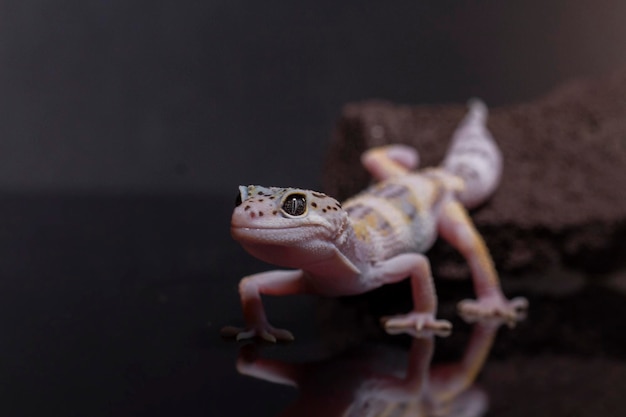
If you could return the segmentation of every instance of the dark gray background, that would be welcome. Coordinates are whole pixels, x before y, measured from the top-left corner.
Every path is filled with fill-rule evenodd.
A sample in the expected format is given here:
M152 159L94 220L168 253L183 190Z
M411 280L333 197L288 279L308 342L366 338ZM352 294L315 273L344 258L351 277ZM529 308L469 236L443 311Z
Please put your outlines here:
M239 183L317 187L322 163L334 123L344 103L373 97L409 103L461 102L476 94L493 106L535 98L569 77L601 75L626 64L626 24L626 3L621 0L397 1L274 1L227 0L181 1L77 0L59 2L26 0L0 3L0 189L129 190L219 192L233 189Z

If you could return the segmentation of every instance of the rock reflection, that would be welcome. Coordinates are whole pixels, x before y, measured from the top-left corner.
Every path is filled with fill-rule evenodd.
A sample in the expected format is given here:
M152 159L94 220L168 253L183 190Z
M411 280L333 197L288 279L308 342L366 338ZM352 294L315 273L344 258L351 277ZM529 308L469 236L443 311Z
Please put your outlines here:
M242 374L271 382L294 386L299 389L299 397L281 413L280 417L297 416L387 417L435 416L442 417L475 417L484 415L488 408L488 399L486 394L473 383L485 363L494 340L498 325L493 323L476 323L473 328L471 336L460 360L452 363L439 363L431 365L435 344L434 336L413 339L410 349L406 352L395 346L375 345L365 345L325 361L296 364L257 356L250 346L243 348L237 363L237 370Z

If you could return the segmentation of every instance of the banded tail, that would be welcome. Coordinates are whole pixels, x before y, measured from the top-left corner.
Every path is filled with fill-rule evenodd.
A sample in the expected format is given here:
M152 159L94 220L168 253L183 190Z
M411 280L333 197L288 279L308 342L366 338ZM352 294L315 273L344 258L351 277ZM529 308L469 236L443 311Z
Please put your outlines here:
M485 201L494 192L500 181L502 169L502 155L486 125L488 110L485 104L476 98L468 103L469 111L453 135L451 145L441 165L445 170L462 178L465 183L465 188L457 196L460 202L468 208L476 207Z

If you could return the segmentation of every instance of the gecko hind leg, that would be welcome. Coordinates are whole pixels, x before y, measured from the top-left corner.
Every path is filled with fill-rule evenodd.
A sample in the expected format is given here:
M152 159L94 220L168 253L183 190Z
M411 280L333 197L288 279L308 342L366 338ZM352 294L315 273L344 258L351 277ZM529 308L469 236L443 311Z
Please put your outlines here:
M503 294L500 285L499 279L490 254L482 238L476 229L465 209L458 201L452 200L444 206L438 226L440 235L461 253L469 265L471 272L477 300L464 300L459 303L458 308L462 316L469 321L487 317L500 317L511 322L522 320L524 316L524 311L528 306L528 302L525 298L520 297L509 300Z
M413 148L405 145L397 144L373 148L363 153L361 157L361 162L374 179L381 181L391 177L403 175L416 169L419 163L419 156L417 151Z

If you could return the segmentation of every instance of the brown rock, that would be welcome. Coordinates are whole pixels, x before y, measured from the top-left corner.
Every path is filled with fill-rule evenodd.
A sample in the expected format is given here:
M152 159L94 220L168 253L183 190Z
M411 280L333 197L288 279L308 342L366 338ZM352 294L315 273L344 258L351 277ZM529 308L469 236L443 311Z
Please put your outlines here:
M485 238L499 270L509 272L544 269L549 266L563 265L581 267L587 270L609 269L623 262L626 244L626 70L601 80L581 80L570 82L544 97L529 103L491 109L488 126L502 150L504 158L504 172L501 184L495 195L483 206L473 213L474 220ZM359 161L360 154L367 148L390 143L406 143L419 150L422 166L436 165L442 160L453 131L465 113L467 106L460 104L441 106L409 106L380 101L368 101L346 105L338 122L325 173L326 193L344 199L367 186L370 180ZM439 276L458 277L467 273L464 262L445 244L438 242L429 255Z

